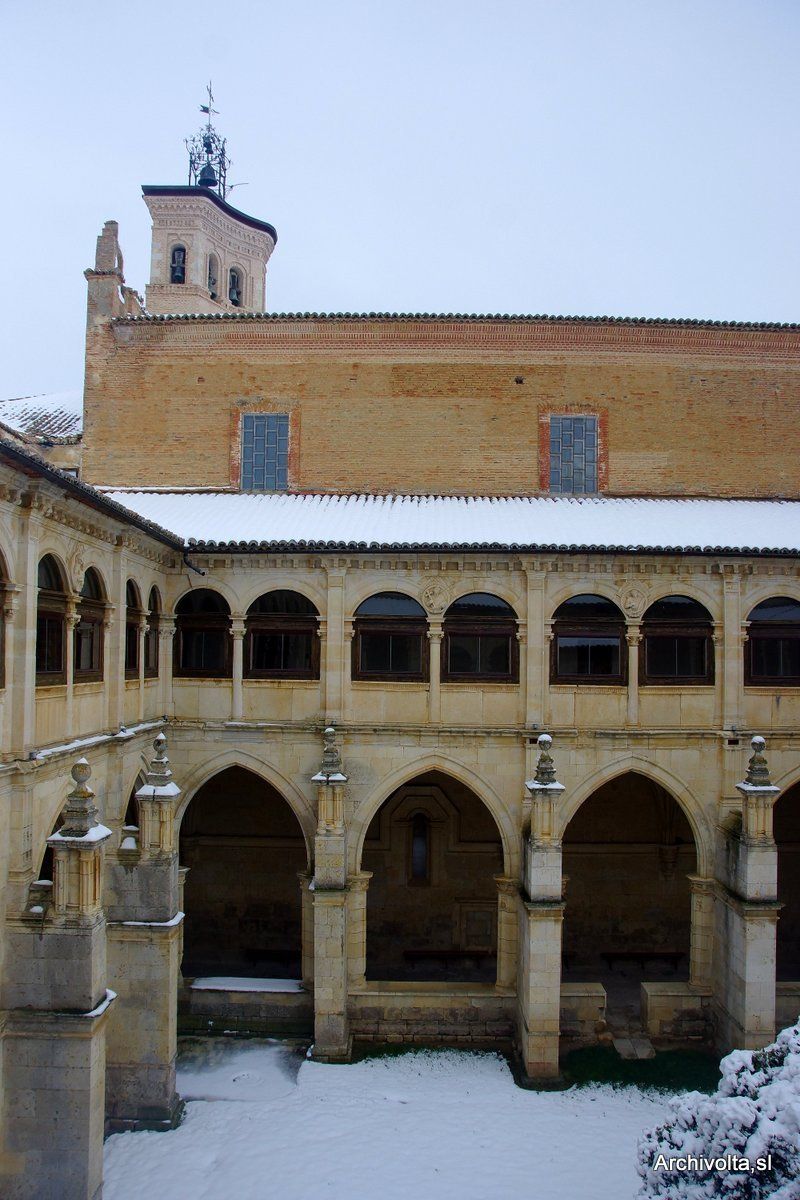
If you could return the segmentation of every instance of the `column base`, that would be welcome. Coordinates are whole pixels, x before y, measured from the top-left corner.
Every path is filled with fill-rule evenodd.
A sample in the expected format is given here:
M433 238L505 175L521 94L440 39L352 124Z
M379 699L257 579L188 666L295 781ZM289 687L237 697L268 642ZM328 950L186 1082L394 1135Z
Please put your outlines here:
M152 1103L162 1082L163 1068L154 1069L107 1067L106 1086L106 1135L114 1133L137 1133L144 1128L156 1133L166 1133L168 1129L176 1129L184 1118L185 1103L174 1089L175 1076L174 1068L172 1074L172 1096L161 1088L164 1098L161 1103ZM146 1103L146 1098L150 1098L151 1104Z
M348 1063L352 1062L353 1039L351 1034L345 1044L337 1046L311 1046L310 1059L315 1062L330 1063Z
M514 1044L509 1057L509 1065L516 1085L526 1090L545 1091L551 1091L566 1090L571 1085L561 1073L541 1075L529 1073L519 1048Z

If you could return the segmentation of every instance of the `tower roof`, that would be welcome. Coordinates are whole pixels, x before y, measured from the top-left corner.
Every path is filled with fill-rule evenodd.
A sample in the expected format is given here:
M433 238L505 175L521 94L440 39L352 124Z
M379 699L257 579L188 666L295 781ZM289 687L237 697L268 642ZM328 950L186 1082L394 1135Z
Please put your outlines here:
M219 209L234 219L250 227L266 233L272 238L273 242L277 243L277 232L271 224L253 217L233 207L216 192L205 186L193 185L142 185L142 192L144 196L205 197L215 204Z

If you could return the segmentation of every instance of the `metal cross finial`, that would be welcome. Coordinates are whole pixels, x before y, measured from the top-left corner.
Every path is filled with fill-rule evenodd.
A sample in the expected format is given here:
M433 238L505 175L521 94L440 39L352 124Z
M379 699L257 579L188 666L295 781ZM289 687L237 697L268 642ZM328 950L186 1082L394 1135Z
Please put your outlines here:
M212 126L212 115L219 115L219 111L213 108L213 101L212 84L210 80L207 86L208 104L200 106L200 111L208 115L207 129L210 131Z

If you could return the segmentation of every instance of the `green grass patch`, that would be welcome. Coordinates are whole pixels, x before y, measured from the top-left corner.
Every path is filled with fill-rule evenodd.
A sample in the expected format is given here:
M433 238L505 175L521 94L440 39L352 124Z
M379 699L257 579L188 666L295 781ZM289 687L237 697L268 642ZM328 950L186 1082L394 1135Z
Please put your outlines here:
M695 1090L707 1093L715 1092L720 1079L719 1058L707 1051L690 1049L669 1050L657 1052L655 1058L644 1060L629 1060L621 1058L612 1046L590 1046L574 1050L564 1056L561 1065L565 1081L579 1086L600 1083L606 1083L677 1092Z

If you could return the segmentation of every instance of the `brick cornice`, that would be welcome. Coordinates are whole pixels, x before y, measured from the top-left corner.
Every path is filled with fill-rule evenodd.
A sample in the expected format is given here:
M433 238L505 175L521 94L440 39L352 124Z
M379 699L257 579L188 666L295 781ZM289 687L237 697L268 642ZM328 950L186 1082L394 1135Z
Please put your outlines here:
M464 359L518 359L526 355L567 357L644 355L651 357L682 355L720 359L755 359L778 363L800 361L800 327L782 326L764 327L638 322L634 323L548 319L495 319L304 317L237 313L234 317L207 315L119 318L112 322L116 343L161 352L166 346L173 352L194 354L199 346L218 349L227 354L256 349L323 355L360 353L365 356Z

